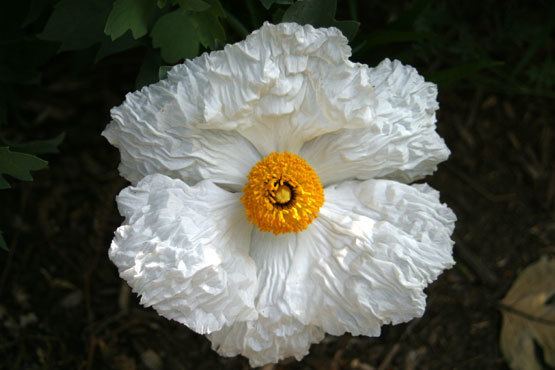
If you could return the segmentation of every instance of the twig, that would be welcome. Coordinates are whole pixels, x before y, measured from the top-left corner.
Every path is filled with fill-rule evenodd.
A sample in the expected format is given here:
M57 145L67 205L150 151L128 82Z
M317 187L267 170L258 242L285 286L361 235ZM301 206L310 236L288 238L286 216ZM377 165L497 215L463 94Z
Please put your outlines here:
M377 370L385 370L387 369L398 352L400 348L400 344L399 343L395 343L391 348L386 355L384 359L380 364Z

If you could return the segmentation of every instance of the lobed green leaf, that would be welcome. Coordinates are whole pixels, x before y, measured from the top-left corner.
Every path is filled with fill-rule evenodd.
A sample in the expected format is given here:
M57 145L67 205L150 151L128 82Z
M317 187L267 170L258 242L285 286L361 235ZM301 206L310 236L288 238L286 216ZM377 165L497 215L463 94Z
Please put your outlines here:
M9 183L3 178L3 175L9 175L20 180L27 181L32 181L33 179L31 172L47 168L48 162L30 154L15 152L10 151L10 147L0 147L0 189L5 189L10 187Z
M219 42L224 42L226 38L224 30L216 15L210 12L203 12L201 13L193 14L191 18L197 32L200 43L205 47L213 50L217 48Z
M137 39L147 34L149 25L157 10L157 4L152 0L115 0L113 7L108 17L104 31L105 34L111 37L112 41L124 35L129 29L136 40Z
M206 11L193 13L191 15L194 24L201 44L206 48L214 50L218 48L218 43L224 44L226 38L225 31L220 22L220 18L224 18L226 16L223 8L218 0L204 0L204 2L208 3L209 7Z
M182 59L195 57L198 53L199 49L199 36L194 21L188 12L182 9L179 9L164 15L158 19L152 30L151 35L154 48L160 48L162 57L165 61L173 64Z
M284 4L289 5L293 3L293 0L260 0L260 1L265 8L268 9L274 4Z
M168 73L173 67L174 66L170 66L162 65L164 66L160 66L159 69L158 76L159 80L162 80L166 78Z

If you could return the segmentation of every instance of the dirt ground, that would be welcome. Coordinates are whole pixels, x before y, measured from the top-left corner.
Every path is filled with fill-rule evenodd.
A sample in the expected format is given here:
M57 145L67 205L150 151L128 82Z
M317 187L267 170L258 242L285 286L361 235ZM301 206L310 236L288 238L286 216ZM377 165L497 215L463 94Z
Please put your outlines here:
M109 108L120 103L132 84L136 71L126 67L125 61L118 60L116 65L106 63L85 78L65 75L63 70L52 66L48 72L48 90L30 94L25 101L24 110L48 138L64 130L68 135L61 147L62 154L50 156L50 169L36 174L34 183L17 183L14 190L2 195L1 220L11 252L0 252L0 369L249 369L245 358L222 358L212 351L207 340L186 327L159 317L151 308L143 308L118 276L115 266L108 260L107 251L114 231L121 222L113 198L126 184L117 173L118 153L99 135L108 120ZM555 256L555 164L553 119L555 108L552 101L528 97L508 97L477 91L454 93L440 92L439 130L453 154L428 181L441 192L442 198L457 214L455 255L457 264L427 289L428 305L423 317L402 325L384 327L380 338L327 336L323 342L312 346L310 353L302 362L286 361L266 369L377 369L507 369L498 345L501 316L498 304L519 272L542 255Z

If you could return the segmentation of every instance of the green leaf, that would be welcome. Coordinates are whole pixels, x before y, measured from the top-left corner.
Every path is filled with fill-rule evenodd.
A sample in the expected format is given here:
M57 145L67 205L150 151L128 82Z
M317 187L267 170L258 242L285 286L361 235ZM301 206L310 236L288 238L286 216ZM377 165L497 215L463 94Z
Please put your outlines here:
M162 57L168 63L175 63L182 59L191 58L197 56L199 49L199 37L194 23L189 13L182 9L178 9L159 18L152 30L151 35L154 48L160 48Z
M268 9L275 3L276 4L286 4L288 5L293 3L293 0L260 0L260 1L265 8Z
M43 31L39 37L45 40L60 42L61 44L60 51L85 49L101 41L104 36L103 30L112 4L111 0L61 0L56 5L53 13L49 19Z
M172 66L160 66L158 75L159 79L159 80L163 80L163 79L167 78L167 75L169 71L170 70L174 67Z
M16 151L31 154L40 154L57 153L59 152L58 147L65 138L65 133L61 133L61 134L51 139L45 140L38 140L9 146L10 148Z
M283 17L283 22L295 22L301 24L311 24L315 26L319 25L323 22L327 22L329 17L333 18L336 8L336 0L298 0L287 9Z
M432 81L439 85L447 86L452 84L460 80L474 75L482 70L491 68L499 66L505 64L499 61L483 60L477 61L463 64L447 69L435 72L428 78Z
M220 45L224 44L226 40L225 30L220 22L220 18L226 17L225 12L218 0L203 0L211 6L208 11L192 13L191 17L196 28L200 43L206 48L213 50L217 49L219 44Z
M113 7L108 17L104 31L105 34L110 36L113 41L122 36L127 30L131 30L133 37L137 39L147 34L149 25L153 17L156 13L156 3L152 0L115 0Z
M205 2L209 4L210 6L209 12L213 14L215 16L219 18L225 18L226 16L226 12L222 6L219 0L202 0Z
M218 41L224 43L226 39L225 32L221 24L218 19L215 15L208 12L193 14L191 18L196 29L199 39L203 46L212 50L217 49Z
M10 188L9 185L2 175L9 175L20 180L28 181L32 181L33 178L30 172L46 168L49 163L33 155L10 151L10 148L6 147L0 147L0 189Z
M198 12L204 11L210 8L211 5L205 1L201 0L176 0L176 1L182 9L191 11Z
M275 3L275 0L260 0L260 1L265 8L268 9Z
M339 28L348 39L354 38L360 24L355 21L339 21L335 19L335 15L337 4L337 0L298 0L287 9L282 20L284 22L294 22L303 25L310 24L316 27L327 27L331 26Z
M3 239L2 231L0 231L0 249L2 249L6 251L9 251L7 244L4 238ZM0 182L0 186L2 185Z

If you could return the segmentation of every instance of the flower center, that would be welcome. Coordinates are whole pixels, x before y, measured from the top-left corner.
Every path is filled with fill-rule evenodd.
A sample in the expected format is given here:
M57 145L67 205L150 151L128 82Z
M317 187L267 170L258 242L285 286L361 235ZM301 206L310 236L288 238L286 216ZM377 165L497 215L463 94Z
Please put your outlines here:
M275 198L277 202L277 203L282 204L288 203L291 199L292 191L289 185L284 184L279 186L275 194Z
M324 201L324 191L318 175L306 161L298 155L287 152L272 152L257 163L250 171L247 183L244 188L241 200L246 210L247 218L261 230L277 234L304 231L317 216L318 212Z

